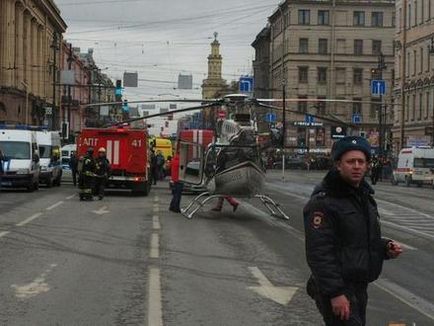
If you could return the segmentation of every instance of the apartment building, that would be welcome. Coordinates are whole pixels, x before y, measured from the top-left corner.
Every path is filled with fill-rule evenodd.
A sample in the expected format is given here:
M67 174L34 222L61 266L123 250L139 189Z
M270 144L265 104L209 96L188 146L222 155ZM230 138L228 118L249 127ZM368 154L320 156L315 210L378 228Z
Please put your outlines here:
M398 149L407 146L429 145L434 146L434 20L434 0L396 0L396 8L398 25L396 29L395 42L396 51L395 62L396 77L394 91L394 112L393 139L394 147Z
M374 148L378 148L380 139L380 120L382 121L383 139L388 139L388 133L393 121L391 106L392 84L394 73L395 0L335 0L325 1L303 0L286 0L280 4L277 10L269 17L270 33L270 84L271 96L281 99L283 91L281 86L285 84L286 98L310 100L341 100L341 102L288 102L286 143L288 147L304 147L313 152L326 152L330 151L337 128L348 134L359 134L368 138ZM384 79L386 83L386 93L382 98L371 96L371 80ZM308 113L321 116L326 119L305 120ZM377 69L382 56L382 70Z

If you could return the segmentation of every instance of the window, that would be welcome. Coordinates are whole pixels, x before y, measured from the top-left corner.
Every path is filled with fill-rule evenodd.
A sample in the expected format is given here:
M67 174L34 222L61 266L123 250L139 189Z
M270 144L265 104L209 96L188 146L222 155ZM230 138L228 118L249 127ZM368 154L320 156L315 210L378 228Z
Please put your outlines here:
M377 98L371 98L371 106L369 116L372 119L376 119L377 117L377 113L379 113L380 112L381 104L380 100Z
M301 25L309 25L310 23L310 10L299 10L298 13L298 23Z
M299 101L297 106L298 112L305 113L307 112L307 102L305 101L301 101L300 103ZM307 96L298 96L299 99L307 99Z
M319 10L318 13L318 25L329 25L329 11L327 10Z
M415 75L417 70L417 55L416 50L412 51L414 52L413 55L413 75Z
M339 84L344 84L346 79L346 68L336 68L336 83Z
M353 71L353 83L356 85L361 85L363 82L363 69L361 68L354 68Z
M426 120L429 116L430 100L430 94L428 91L426 94L426 105L424 118L425 116Z
M383 27L383 12L372 12L371 21L371 26L378 27Z
M307 83L308 81L308 67L298 67L299 81L299 83Z
M410 105L410 98L409 94L406 98L406 104L405 117L405 121L409 121L409 113L411 108Z
M382 52L382 41L380 40L373 40L372 43L372 54L375 55L380 55Z
M413 26L416 26L417 25L418 17L418 8L417 1L415 0L414 3L414 22Z
M361 114L362 112L362 102L361 104L362 99L360 98L353 98L353 114Z
M424 49L422 48L420 48L420 73L423 73L424 71Z
M414 94L412 98L412 105L411 116L411 120L413 121L415 120L416 104L416 95Z
M391 22L392 27L395 27L396 25L396 14L394 13L392 13L392 17Z
M318 48L318 53L321 54L327 54L328 52L328 39L319 39Z
M363 55L363 40L354 40L354 54L357 55Z
M299 53L308 53L308 38L300 38L299 41Z
M318 73L318 80L317 78L318 83L324 84L327 83L327 67L318 67L317 71Z
M365 12L361 11L354 11L353 16L353 25L356 26L364 26L365 24Z
M316 107L318 111L316 112L320 115L324 116L326 113L326 102L324 101L320 101L319 103L318 101ZM319 96L316 98L320 99L324 99L325 101L326 97L324 96Z

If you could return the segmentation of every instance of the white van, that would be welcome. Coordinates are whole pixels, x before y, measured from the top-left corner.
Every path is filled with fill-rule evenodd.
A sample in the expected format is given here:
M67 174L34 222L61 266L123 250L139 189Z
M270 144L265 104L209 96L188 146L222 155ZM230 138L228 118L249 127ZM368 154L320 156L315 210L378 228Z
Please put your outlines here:
M429 147L414 147L402 149L399 155L397 167L393 172L392 183L396 185L400 182L404 182L408 187L412 184L417 184L419 187L423 184L430 184L434 186L434 149Z
M3 173L1 176L1 187L24 187L31 191L38 189L39 183L39 175L40 171L38 149L36 141L36 135L35 131L25 130L0 129L0 148L4 155L3 166Z
M71 155L72 152L76 152L77 148L77 145L75 144L67 144L69 145L64 145L61 149L61 162L62 168L65 170L70 170L69 163Z
M52 187L53 185L60 186L61 182L62 174L62 169L60 161L60 151L61 143L60 136L59 132L53 131L37 131L36 134L37 143L39 151L40 163L41 170L39 178L39 182L48 186L46 187Z

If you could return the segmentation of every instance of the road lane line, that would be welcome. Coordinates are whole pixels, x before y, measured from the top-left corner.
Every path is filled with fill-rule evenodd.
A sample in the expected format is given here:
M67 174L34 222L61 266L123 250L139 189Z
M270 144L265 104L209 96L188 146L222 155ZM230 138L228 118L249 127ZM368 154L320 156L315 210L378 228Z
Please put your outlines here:
M153 229L155 230L159 230L161 229L160 220L159 222L159 217L158 215L154 215L153 218Z
M1 238L9 234L11 232L7 231L4 231L0 233L0 238Z
M64 202L62 201L60 201L56 203L51 206L47 207L46 210L52 210L57 207L63 204Z
M403 288L397 284L386 279L380 279L373 283L376 286L402 302L407 305L411 307L430 319L434 320L434 305L426 300L407 290Z
M151 239L150 254L150 258L159 258L159 234L157 233L153 233Z
M381 220L381 224L384 225L385 225L393 229L400 230L400 231L408 233L422 237L428 240L434 240L434 236L424 232L416 230L416 229L403 226L400 225L389 221Z
M58 264L51 264L49 268L44 271L41 275L34 279L31 283L20 286L12 283L11 288L15 289L15 296L20 299L29 299L43 293L49 292L50 288L46 280L47 277L53 270Z
M153 210L156 214L157 213L159 212L159 206L158 205L154 205Z
M160 269L155 267L151 267L149 271L149 284L148 307L148 314L147 326L163 326L162 305L161 283L160 274Z
M29 223L35 219L41 216L43 214L41 213L37 213L19 223L16 224L17 227L21 227Z
M68 200L69 200L75 197L77 195L75 194L72 195L65 198Z

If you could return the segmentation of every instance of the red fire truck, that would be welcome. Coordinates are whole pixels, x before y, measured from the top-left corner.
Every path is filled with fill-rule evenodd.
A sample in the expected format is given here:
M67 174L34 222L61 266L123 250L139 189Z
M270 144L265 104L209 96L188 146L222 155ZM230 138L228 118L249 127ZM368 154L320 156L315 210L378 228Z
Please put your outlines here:
M82 130L77 140L77 155L80 157L85 155L89 147L94 147L95 158L99 148L104 147L111 167L111 175L108 181L107 187L122 189L131 189L133 193L139 193L144 195L148 195L151 187L150 161L148 135L146 129L134 129L127 127L116 127L112 128L86 128Z

